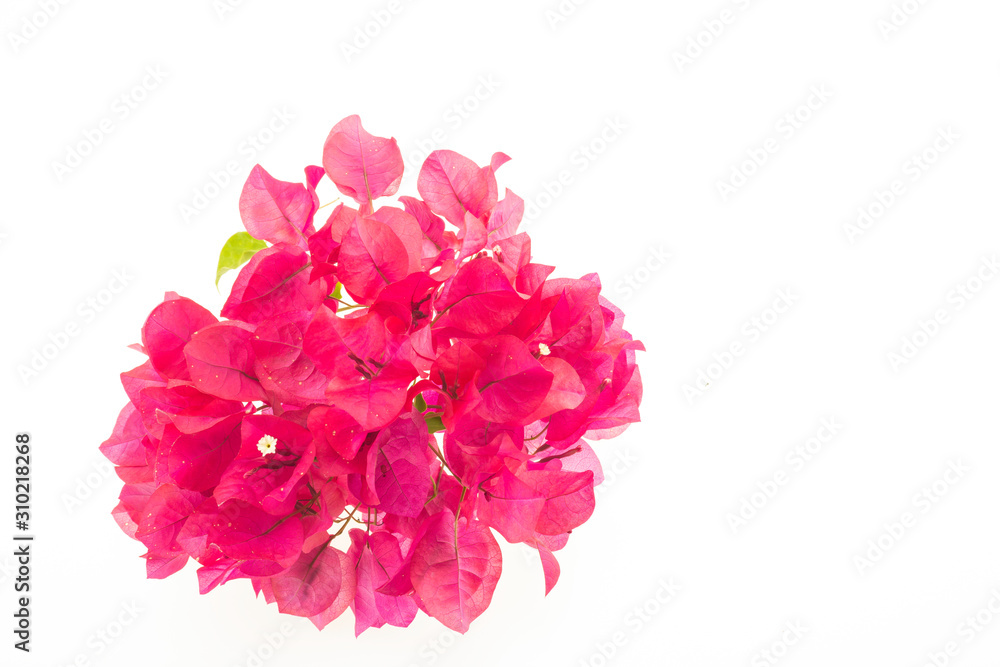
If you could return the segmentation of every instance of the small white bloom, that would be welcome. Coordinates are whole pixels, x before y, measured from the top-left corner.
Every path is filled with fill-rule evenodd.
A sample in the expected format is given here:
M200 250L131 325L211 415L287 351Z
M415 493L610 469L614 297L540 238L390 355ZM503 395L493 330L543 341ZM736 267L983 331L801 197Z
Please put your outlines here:
M262 455L269 455L275 453L276 449L277 441L272 435L265 435L258 441L257 446Z
M540 342L539 347L539 351L542 356L548 356L550 353L550 348L545 344Z
M501 249L499 245L495 245L492 249L493 253L495 254L499 254L501 253Z

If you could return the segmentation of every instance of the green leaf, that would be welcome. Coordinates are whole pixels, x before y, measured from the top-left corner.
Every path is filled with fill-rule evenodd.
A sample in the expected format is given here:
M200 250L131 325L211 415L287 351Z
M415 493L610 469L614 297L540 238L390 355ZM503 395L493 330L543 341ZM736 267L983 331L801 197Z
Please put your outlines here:
M342 299L342 284L339 282L337 282L333 291L332 296L336 299Z
M436 415L426 415L426 421L429 433L435 433L446 429L440 416Z
M427 407L426 403L421 394L418 393L414 399L414 404L418 412L424 412Z
M267 247L266 242L254 238L246 231L236 233L230 237L221 250L217 269L216 282L217 287L222 276L230 270L238 269L252 258L255 253Z

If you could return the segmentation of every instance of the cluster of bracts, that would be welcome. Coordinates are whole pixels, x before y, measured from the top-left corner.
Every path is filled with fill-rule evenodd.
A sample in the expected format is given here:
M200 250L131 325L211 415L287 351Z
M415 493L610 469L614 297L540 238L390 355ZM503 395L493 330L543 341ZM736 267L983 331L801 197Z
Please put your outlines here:
M396 141L369 135L354 115L335 125L324 146L323 165L306 167L304 183L279 182L258 166L251 172L240 199L241 217L250 236L266 242L241 269L219 318L191 300L170 292L148 317L136 348L149 359L121 376L129 400L102 449L125 483L113 515L126 533L144 544L148 577L165 578L194 558L202 594L232 579L249 578L255 590L283 612L310 618L320 628L351 607L358 632L388 624L406 627L420 609L460 633L488 607L501 572L501 550L493 532L539 552L548 593L560 575L554 553L594 511L594 486L603 480L599 461L585 439L611 438L637 419L642 387L634 353L643 348L623 327L623 313L603 297L596 273L578 279L550 278L553 267L531 262L529 237L517 232L525 202L509 190L499 199L495 171L509 158L498 153L485 168L451 151L436 151L427 158L417 179L420 198L398 197L399 206L374 204L398 190L404 166ZM318 229L313 224L321 208L315 191L326 176L345 197Z

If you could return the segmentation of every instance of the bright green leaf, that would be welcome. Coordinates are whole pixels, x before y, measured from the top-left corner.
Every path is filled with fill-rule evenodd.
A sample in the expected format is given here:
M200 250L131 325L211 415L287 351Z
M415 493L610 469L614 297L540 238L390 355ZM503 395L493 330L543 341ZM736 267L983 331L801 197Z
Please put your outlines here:
M217 269L216 286L223 275L231 270L237 269L250 260L256 252L267 247L266 242L256 239L243 230L230 237L221 250Z

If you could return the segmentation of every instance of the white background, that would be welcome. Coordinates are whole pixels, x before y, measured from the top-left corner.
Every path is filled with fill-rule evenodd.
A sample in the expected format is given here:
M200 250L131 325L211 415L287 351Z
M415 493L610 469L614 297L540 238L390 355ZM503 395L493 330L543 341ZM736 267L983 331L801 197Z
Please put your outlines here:
M13 433L34 435L34 651L29 657L11 649L12 582L10 548L1 549L3 665L255 665L308 666L333 664L406 665L923 665L929 660L970 667L998 664L1000 592L997 384L1000 287L983 261L1000 252L996 205L1000 4L986 0L908 2L892 25L893 0L621 1L559 2L426 0L344 2L247 0L222 12L212 0L59 2L6 1L0 50L3 316L2 518L13 513ZM397 137L410 167L399 194L414 194L419 147L452 148L483 164L496 149L513 156L499 181L539 206L529 224L535 259L571 277L597 270L633 334L645 342L643 421L615 440L596 444L610 477L593 517L558 555L563 577L546 598L539 562L505 546L504 573L490 609L459 639L423 614L410 628L371 630L355 641L349 612L320 634L305 620L278 615L239 580L199 597L193 565L165 581L145 581L141 544L124 537L110 516L121 482L101 476L99 450L125 400L117 375L143 359L131 349L145 316L170 289L218 311L225 298L212 286L218 249L240 226L237 205L242 180L258 160L279 179L301 180L303 166L320 162L323 139L338 119L357 112L373 134ZM826 418L843 426L803 466L793 461ZM902 365L891 360L939 309L944 319ZM898 178L895 200L866 228L849 231L861 206L876 211ZM753 174L724 200L718 186L735 171ZM775 319L768 310L783 289L795 303ZM239 174L220 189L211 180L231 160ZM52 358L26 380L23 371L44 348ZM275 109L294 118L269 136ZM76 151L89 153L67 173L58 166ZM116 272L127 275L124 290L105 292ZM184 220L200 192L207 207ZM88 147L103 119L112 131ZM665 604L661 581L681 589ZM737 341L744 352L730 361L723 352ZM967 471L944 482L950 463ZM772 323L752 336L755 316ZM253 156L247 137L266 144ZM6 544L13 517L0 522ZM953 291L979 288L971 301Z

